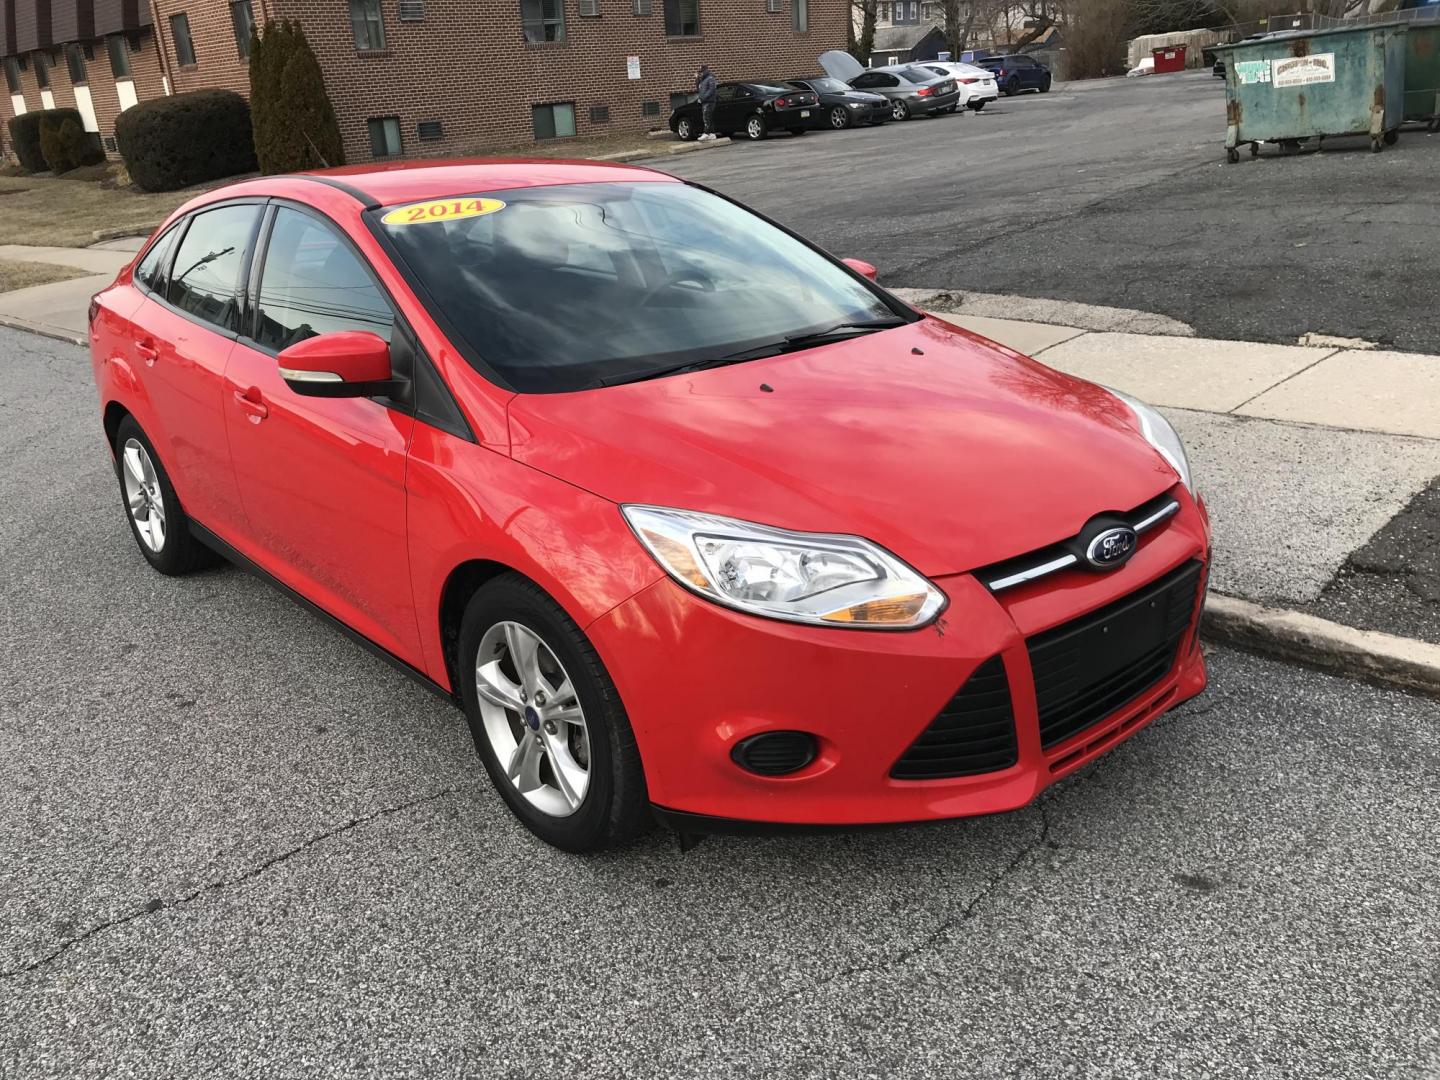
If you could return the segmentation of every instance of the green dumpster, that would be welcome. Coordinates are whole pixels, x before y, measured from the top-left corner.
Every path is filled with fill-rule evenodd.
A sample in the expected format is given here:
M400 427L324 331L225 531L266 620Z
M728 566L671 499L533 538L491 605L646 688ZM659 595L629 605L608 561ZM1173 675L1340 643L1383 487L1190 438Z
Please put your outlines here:
M1422 21L1418 18L1410 23L1406 38L1403 118L1407 121L1427 122L1431 131L1440 130L1440 19L1429 17ZM1440 7L1431 7L1420 11L1440 15Z
M1296 151L1304 139L1346 135L1369 135L1373 151L1394 142L1403 117L1406 24L1393 23L1347 26L1322 30L1282 32L1215 49L1226 61L1227 125L1225 147L1230 162L1239 160L1238 146L1248 143L1253 157L1262 142L1279 143L1282 153Z

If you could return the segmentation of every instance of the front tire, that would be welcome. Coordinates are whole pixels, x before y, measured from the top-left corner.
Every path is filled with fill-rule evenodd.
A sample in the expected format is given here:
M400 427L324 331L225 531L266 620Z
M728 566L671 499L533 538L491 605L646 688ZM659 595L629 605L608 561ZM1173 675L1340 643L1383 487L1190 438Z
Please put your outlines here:
M829 113L829 122L832 129L837 130L844 130L851 126L850 110L842 106L838 106L831 109Z
M892 118L897 121L905 121L911 119L911 113L908 105L905 101L897 99L892 104Z
M700 133L697 129L695 122L688 117L682 117L677 122L676 133L679 138L684 141L692 141L698 137Z
M127 415L119 424L114 445L122 500L134 539L146 561L157 571L168 576L180 576L217 563L220 557L192 536L189 522L154 446L135 420Z
M768 133L764 118L759 115L752 115L747 122L745 129L745 137L751 141L762 141Z
M649 822L648 795L638 749L618 693L593 646L572 619L539 586L517 574L506 574L485 584L469 602L461 623L458 679L469 726L480 757L503 801L534 835L560 849L580 854L623 844L638 836Z

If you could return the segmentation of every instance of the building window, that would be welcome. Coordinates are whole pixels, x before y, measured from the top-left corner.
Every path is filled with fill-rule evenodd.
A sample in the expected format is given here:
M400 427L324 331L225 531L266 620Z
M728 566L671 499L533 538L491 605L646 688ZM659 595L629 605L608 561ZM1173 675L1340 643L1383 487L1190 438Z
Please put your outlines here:
M359 51L378 51L385 49L385 34L380 0L349 0L349 11L355 47Z
M250 0L234 0L230 5L230 11L237 48L238 58L243 61L249 61L251 40L254 30L254 19Z
M636 16L649 16L652 12L652 0L634 0L633 11Z
M524 41L534 43L564 40L563 0L521 0L521 7Z
M80 85L86 83L87 80L84 55L79 44L71 43L64 46L64 53L71 85Z
M443 126L441 120L420 121L417 125L417 137L423 141L435 141L443 138Z
M700 0L664 0L665 21L666 25L665 29L666 35L671 37L690 36L698 36L700 32L698 8Z
M537 105L533 107L533 119L534 137L538 140L571 137L576 135L575 113L573 103Z
M793 29L798 33L808 32L808 0L792 0L792 21Z
M642 101L642 115L647 117L660 115L660 103L654 100Z
M399 156L402 152L400 125L398 117L369 117L367 124L371 147L372 158L383 158Z
M21 83L18 65L14 57L5 57L4 62L4 69L6 82L10 93L17 94L21 92Z
M608 105L595 105L590 108L589 113L589 120L591 124L602 124L609 123L610 119L610 114Z
M132 77L132 72L128 46L123 35L115 34L106 38L106 46L113 77L117 79L128 79Z
M766 0L766 13L780 13L783 9L783 0Z
M669 105L671 112L690 102L698 100L698 95L693 91L682 91L669 93Z
M170 16L169 22L177 63L181 66L193 66L197 63L187 15L183 13Z
M34 56L34 68L38 87L43 90L50 87L49 73L49 61L45 54L37 52Z

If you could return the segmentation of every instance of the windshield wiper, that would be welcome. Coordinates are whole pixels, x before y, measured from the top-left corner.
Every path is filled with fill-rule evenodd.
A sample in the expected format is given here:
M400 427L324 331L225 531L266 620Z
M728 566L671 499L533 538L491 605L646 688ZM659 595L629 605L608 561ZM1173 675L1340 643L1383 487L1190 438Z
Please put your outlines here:
M613 381L603 379L597 380L603 385L644 381L680 374L722 367L800 350L831 340L841 339L904 325L909 321L901 318L893 318L837 324L820 331L791 335L778 341L716 358L692 362L618 378Z

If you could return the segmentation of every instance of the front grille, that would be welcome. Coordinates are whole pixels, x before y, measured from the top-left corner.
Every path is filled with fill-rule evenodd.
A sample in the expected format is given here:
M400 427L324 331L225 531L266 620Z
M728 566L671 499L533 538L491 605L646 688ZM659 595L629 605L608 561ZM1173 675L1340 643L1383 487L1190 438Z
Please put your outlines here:
M998 655L980 665L957 693L891 769L892 778L912 780L949 778L995 771L1014 765L1017 760L1016 734L1009 687L1003 661Z
M1035 682L1042 746L1047 749L1101 721L1157 684L1172 667L1195 610L1202 565L1193 559L1142 589L1103 608L1029 639L1027 645Z

